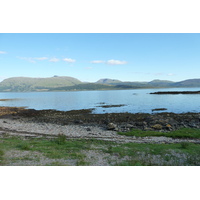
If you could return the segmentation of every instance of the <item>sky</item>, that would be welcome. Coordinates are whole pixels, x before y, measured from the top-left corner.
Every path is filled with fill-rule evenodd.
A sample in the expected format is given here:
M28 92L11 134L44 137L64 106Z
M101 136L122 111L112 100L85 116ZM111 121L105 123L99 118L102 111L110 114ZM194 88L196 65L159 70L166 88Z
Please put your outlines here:
M10 77L51 77L55 75L60 76L70 76L86 82L95 82L102 78L106 78L117 79L123 81L150 81L155 79L177 81L194 78L200 78L200 34L196 33L106 33L0 33L0 81Z

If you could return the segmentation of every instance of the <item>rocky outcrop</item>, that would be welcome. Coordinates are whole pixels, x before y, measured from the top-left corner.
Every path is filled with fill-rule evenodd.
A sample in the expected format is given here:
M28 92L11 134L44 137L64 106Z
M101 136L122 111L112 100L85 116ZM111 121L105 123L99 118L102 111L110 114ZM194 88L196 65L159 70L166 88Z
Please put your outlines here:
M166 94L200 94L200 91L162 91L158 92L150 93L151 94L155 94L159 95Z
M91 125L96 125L100 126L105 129L123 132L128 131L133 128L138 129L144 130L167 131L175 130L181 128L200 128L200 113L184 113L178 114L165 112L161 113L155 113L151 114L147 113L134 113L136 114L128 113L113 113L97 114L93 114L91 109L67 111L45 110L40 110L16 108L8 108L4 108L0 109L0 117L2 118L23 119L27 121L44 123L48 123L62 125L78 125L80 124L84 126Z

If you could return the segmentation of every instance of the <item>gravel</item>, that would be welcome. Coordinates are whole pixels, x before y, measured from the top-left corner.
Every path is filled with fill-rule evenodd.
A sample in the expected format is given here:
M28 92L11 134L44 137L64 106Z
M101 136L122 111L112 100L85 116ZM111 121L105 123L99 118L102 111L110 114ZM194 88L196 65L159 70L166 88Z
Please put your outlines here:
M67 136L67 138L81 138L88 139L95 138L97 139L111 141L123 143L133 142L138 143L177 143L185 141L190 142L196 143L200 143L200 139L174 139L167 137L145 137L141 138L132 136L127 136L117 135L117 131L104 129L102 126L94 125L84 125L80 124L76 125L62 125L47 123L29 122L25 120L17 119L4 119L0 118L0 135L8 134L11 135L19 135L29 137L33 137L50 136L48 137L56 136L59 134L63 134Z

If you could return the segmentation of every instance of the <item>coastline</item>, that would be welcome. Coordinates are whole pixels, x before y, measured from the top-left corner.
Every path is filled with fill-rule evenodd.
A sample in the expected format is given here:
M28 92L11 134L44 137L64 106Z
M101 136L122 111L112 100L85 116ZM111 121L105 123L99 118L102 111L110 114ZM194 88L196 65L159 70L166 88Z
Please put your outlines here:
M185 113L181 114L169 113L156 113L150 114L144 113L130 114L132 113L92 114L90 110L57 111L55 110L36 110L23 108L9 107L0 107L0 165L9 166L57 166L61 165L68 166L115 166L154 165L161 166L165 165L176 166L193 165L200 165L200 161L198 157L200 140L199 138L176 138L161 136L147 136L143 137L129 136L118 134L120 132L125 133L133 129L139 129L145 132L152 130L161 133L166 133L185 127L195 128L194 131L199 129L199 125L200 113Z
M168 132L183 128L191 128L200 129L200 113L182 113L180 114L164 112L155 112L151 114L147 113L114 113L96 114L92 114L92 109L73 110L69 111L45 110L40 110L28 109L21 107L0 107L0 129L1 133L10 132L10 133L15 132L23 135L23 131L28 137L28 133L41 135L41 134L53 136L60 134L64 134L70 138L103 138L123 138L116 132L126 132L132 129L138 129L144 131L149 131ZM122 136L129 139L131 137Z

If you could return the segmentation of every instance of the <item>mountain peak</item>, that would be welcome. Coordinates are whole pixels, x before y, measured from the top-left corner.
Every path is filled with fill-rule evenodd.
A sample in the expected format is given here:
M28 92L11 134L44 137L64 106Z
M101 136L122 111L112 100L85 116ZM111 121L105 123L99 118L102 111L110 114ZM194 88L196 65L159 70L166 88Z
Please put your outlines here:
M105 79L101 79L96 82L96 83L103 84L108 84L115 83L119 83L122 81L115 79L103 78Z

